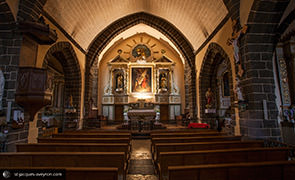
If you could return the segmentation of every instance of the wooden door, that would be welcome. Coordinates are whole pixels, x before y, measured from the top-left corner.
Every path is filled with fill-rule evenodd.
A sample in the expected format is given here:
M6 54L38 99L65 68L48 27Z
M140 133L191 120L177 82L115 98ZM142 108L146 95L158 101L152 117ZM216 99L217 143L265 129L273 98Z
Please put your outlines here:
M123 122L124 118L123 113L124 108L123 105L115 105L115 121L118 122Z
M160 122L164 122L168 123L169 117L169 105L167 104L162 104L164 105L160 105Z

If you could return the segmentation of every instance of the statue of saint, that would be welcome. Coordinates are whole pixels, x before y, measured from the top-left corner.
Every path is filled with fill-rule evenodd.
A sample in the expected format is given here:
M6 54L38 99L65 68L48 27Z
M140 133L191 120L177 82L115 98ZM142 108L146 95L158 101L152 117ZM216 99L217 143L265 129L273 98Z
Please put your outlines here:
M68 103L69 107L69 108L73 108L74 107L73 104L73 98L71 94L68 101L69 101L69 105Z
M118 90L119 88L123 88L124 85L123 80L123 76L124 75L121 74L117 75L117 86Z
M2 104L4 103L2 103L4 91L5 80L4 75L2 71L2 69L0 69L0 111L4 110L3 109L3 108Z
M240 81L237 77L236 80L236 84L234 90L234 91L239 102L246 100L244 99L241 91L240 87L239 83L240 85Z
M214 95L212 91L211 92L211 88L208 88L207 93L206 91L205 96L207 101L206 108L211 108L213 104L213 97Z
M167 81L166 74L164 73L160 74L162 75L160 81L160 88L165 89L167 89Z

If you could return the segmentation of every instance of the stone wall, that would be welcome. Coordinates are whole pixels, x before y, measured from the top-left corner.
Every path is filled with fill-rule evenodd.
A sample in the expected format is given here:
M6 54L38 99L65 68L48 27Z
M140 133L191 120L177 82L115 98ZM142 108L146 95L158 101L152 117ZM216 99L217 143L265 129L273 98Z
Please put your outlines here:
M22 109L14 102L15 96L17 75L20 57L20 53L22 46L23 35L18 32L17 21L26 20L34 21L38 20L40 12L42 11L43 7L47 0L37 0L33 1L27 0L19 0L19 5L16 21L8 5L5 0L0 0L0 67L4 73L5 79L5 86L3 100L2 104L5 112L7 115L7 107L11 102L11 112L10 120L13 116L13 110L18 109ZM23 142L27 142L28 133L29 125L27 121L22 129L14 129L10 128L11 124L9 123L8 133L7 140L8 141L7 146L8 151L15 151L15 143Z

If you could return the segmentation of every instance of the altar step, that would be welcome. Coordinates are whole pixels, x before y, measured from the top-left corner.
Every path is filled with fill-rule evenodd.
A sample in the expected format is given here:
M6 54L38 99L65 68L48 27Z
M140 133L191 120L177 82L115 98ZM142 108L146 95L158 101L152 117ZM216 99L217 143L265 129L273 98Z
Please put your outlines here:
M150 133L142 132L132 132L132 139L150 139Z
M83 128L86 129L93 129L100 128L101 126L101 125L100 121L96 118L86 118L84 119Z

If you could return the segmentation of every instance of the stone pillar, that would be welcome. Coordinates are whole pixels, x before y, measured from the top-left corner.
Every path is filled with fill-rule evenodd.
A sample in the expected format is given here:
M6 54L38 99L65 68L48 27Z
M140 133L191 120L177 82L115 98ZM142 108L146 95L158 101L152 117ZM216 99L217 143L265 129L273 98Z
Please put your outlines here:
M274 73L273 72L273 45L263 43L264 35L258 36L249 32L241 39L241 46L240 50L245 71L244 75L241 79L241 87L244 97L248 102L247 110L243 112L239 112L241 133L243 135L249 136L249 138L253 138L258 139L267 138L280 139L280 131L279 126L277 121L278 111L276 104ZM267 111L268 112L264 112L263 103L264 99L266 103ZM264 114L264 113L267 113L267 119Z
M197 108L196 105L196 75L194 67L195 66L191 67L187 64L185 64L184 77L185 75L185 109L189 109L189 110L191 117L197 118L196 117Z

